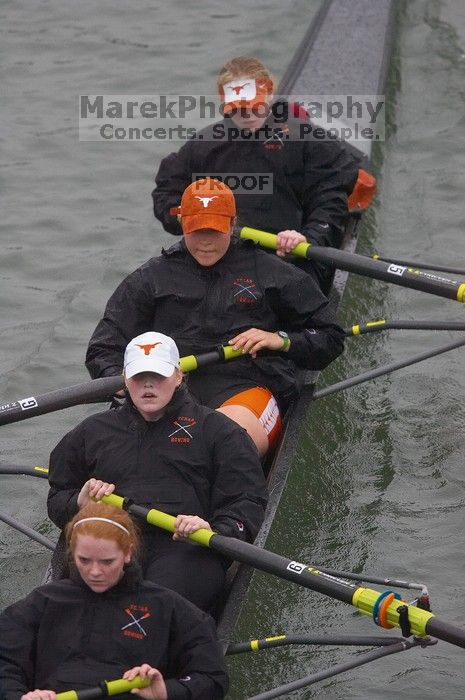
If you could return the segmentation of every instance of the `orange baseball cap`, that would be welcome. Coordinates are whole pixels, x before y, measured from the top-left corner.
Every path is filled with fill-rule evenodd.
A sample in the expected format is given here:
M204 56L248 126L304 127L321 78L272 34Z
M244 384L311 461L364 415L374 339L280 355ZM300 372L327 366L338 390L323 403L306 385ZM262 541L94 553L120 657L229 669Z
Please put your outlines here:
M269 100L269 96L272 92L273 88L272 82L268 79L264 78L242 78L232 80L224 84L220 88L220 97L222 101L224 114L244 108L246 109L261 108L268 105Z
M236 208L234 196L230 188L219 180L212 178L204 178L193 182L183 193L180 207L170 209L170 214L181 215L181 223L184 235L197 230L208 228L227 234L231 232L231 220L236 214Z

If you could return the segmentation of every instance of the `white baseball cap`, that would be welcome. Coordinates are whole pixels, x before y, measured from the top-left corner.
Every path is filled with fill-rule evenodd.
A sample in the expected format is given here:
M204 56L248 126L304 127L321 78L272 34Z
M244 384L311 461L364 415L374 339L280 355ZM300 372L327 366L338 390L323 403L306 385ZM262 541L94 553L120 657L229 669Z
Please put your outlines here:
M161 375L165 377L170 377L179 366L180 356L176 344L172 338L163 334L155 332L147 332L132 339L126 348L124 358L124 372L126 378L130 378L137 374L144 372L153 372Z

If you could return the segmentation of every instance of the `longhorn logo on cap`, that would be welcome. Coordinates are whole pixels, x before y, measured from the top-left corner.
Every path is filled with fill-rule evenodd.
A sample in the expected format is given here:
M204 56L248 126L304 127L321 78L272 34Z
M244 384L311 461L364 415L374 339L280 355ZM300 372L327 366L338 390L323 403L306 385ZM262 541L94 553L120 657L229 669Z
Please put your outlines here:
M156 342L156 343L141 345L142 344L137 344L135 345L143 350L144 350L144 355L149 356L152 349L153 349L158 345L162 343L160 342Z
M237 96L247 85L251 85L250 84L249 82L243 83L245 84L235 86L231 86L231 88L236 94Z
M204 208L207 208L210 202L215 199L218 198L218 195L213 196L209 197L204 197L196 195L195 198L201 201L203 205Z

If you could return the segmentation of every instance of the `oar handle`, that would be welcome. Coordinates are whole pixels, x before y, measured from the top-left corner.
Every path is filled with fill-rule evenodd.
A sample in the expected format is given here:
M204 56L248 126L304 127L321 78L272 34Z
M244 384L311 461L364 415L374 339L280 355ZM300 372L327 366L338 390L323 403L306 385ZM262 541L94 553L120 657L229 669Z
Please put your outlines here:
M196 370L204 366L220 361L226 361L234 359L241 356L243 354L241 349L235 350L230 346L222 346L212 351L203 353L196 355L191 355L180 358L180 369L184 372L188 372Z
M294 255L318 262L322 264L405 287L414 289L465 303L465 283L449 280L444 277L400 265L388 263L334 248L317 246L301 242L290 252ZM261 246L272 249L277 249L277 236L272 234L248 227L243 227L240 231L241 238L252 240Z
M117 695L129 692L134 688L142 688L150 686L150 678L147 677L143 679L139 676L130 681L122 678L110 681L104 681L98 686L91 688L78 691L72 690L59 693L56 696L57 700L92 700L95 698Z
M104 496L101 500L103 503L127 510L130 513L145 520L151 525L174 533L176 517L155 509L150 509L134 504L122 497L114 494L108 496ZM210 547L210 541L214 533L210 530L201 528L192 534L188 536L188 539L206 547Z
M254 242L262 247L273 250L277 250L277 235L249 227L242 227L239 234L241 238L254 241ZM293 256L304 258L308 258L307 253L312 244L304 242L300 242L291 252Z

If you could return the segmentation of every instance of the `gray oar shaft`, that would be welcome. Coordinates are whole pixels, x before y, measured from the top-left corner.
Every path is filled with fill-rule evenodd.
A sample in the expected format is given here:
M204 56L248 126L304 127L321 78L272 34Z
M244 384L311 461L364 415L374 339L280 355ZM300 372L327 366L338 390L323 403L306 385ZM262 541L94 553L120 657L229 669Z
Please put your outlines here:
M4 522L18 531L26 535L31 539L37 542L52 551L55 549L55 544L50 540L44 536L32 529L24 525L15 519L0 512L0 520Z
M415 643L407 640L392 645L371 651L345 663L338 664L328 669L323 670L313 674L252 697L248 700L270 700L287 695L292 692L347 671L356 668L383 657L407 650L415 646Z
M414 364L465 345L465 338L462 339L437 348L435 350L422 353L407 359L382 366L331 385L313 393L312 399L315 400L335 393L392 372L399 369L410 366Z

